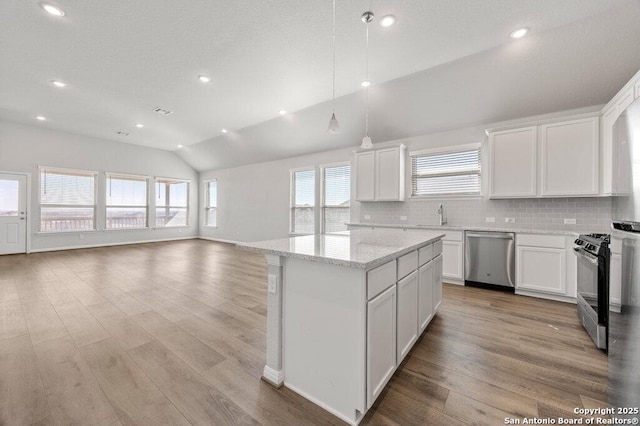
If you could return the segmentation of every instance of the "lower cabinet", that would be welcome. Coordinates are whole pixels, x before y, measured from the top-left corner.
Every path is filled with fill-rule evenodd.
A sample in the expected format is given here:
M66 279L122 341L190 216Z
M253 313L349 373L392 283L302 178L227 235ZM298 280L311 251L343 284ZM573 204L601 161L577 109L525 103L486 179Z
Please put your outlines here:
M451 231L446 233L446 234L442 241L443 265L443 276L449 282L464 284L464 272L463 268L464 264L464 252L463 233L458 231Z
M417 339L418 335L418 282L419 275L417 269L397 283L397 364L401 363Z
M434 308L433 298L434 292L433 286L434 280L434 261L432 260L419 268L418 293L418 313L419 333L422 333L425 329L433 316Z
M367 409L371 406L393 374L396 367L396 284L391 287L367 303Z
M611 250L610 263L610 268L609 283L610 293L609 295L610 309L615 312L620 312L621 306L621 290L622 268L622 240L615 237L611 239L610 250Z
M433 294L432 293L433 312L435 313L441 304L442 300L443 269L443 255L439 254L433 261L434 265Z

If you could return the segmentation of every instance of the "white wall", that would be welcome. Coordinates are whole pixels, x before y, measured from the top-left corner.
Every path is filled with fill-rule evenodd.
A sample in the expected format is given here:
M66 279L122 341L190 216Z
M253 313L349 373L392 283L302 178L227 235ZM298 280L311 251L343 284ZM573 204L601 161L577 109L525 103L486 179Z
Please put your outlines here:
M0 171L29 173L31 177L30 218L30 227L28 231L31 241L31 250L36 251L159 240L198 236L198 174L173 152L149 148L50 130L34 126L29 126L0 121ZM99 186L96 195L98 203L98 218L103 217L105 172L127 173L142 175L186 179L190 180L190 204L189 227L130 230L117 230L56 234L46 234L38 233L39 223L39 166L97 171ZM104 228L99 219L96 224L100 228Z
M353 149L342 149L327 152L234 168L211 171L201 173L201 181L216 179L218 194L217 227L213 228L200 223L200 237L231 241L257 241L289 237L290 175L290 169L323 165L353 160ZM357 217L359 208L352 203L352 217ZM202 193L200 209L204 211L204 195ZM204 221L203 214L200 221Z
M509 228L524 230L528 229L593 231L607 229L611 216L611 198L540 199L522 200L489 200L486 189L482 197L461 200L450 199L442 200L408 199L403 202L378 202L362 203L351 201L351 221L364 222L364 214L370 215L369 223L437 224L437 205L442 202L451 225L484 227L488 226L505 227L504 217L516 217L516 224L508 224ZM218 179L218 228L211 228L201 224L200 237L233 241L256 241L288 237L289 226L289 169L347 161L351 161L353 167L353 152L359 149L359 141L354 141L353 148L337 150L276 161L201 173L201 180ZM401 143L406 145L408 151L477 143L481 143L482 149L483 187L488 189L488 142L484 129L519 123L525 123L599 110L600 106L554 113L487 125L481 125L386 142L374 141L374 149ZM406 177L406 195L411 193L411 167L407 158ZM577 218L577 225L562 225L565 217ZM485 216L497 217L493 225L485 223ZM400 222L400 215L408 217L406 222ZM352 177L352 199L354 183Z

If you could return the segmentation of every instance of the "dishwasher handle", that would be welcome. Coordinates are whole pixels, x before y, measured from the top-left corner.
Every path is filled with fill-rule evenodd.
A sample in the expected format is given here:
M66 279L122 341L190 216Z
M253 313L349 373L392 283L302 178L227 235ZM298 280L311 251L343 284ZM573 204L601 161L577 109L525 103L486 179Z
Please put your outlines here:
M514 238L514 234L512 233L496 233L492 232L480 233L467 232L465 237L472 238L485 238L502 239L506 239L513 240Z

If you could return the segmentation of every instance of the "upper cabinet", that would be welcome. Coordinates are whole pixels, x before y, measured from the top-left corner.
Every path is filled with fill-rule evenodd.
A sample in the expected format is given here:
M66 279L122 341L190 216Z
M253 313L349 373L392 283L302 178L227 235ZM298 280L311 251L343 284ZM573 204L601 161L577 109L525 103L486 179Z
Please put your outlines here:
M614 142L614 125L617 119L622 113L636 98L640 97L640 71L625 86L603 109L601 114L602 134L602 164L601 168L602 176L602 184L601 193L604 195L617 195L623 193L623 189L618 187L618 183L616 167L618 160L618 147Z
M406 157L404 144L398 146L372 151L357 152L355 155L355 186L356 190L355 199L358 201L403 201L405 196L405 167Z
M544 197L549 196L585 196L598 195L599 189L599 117L590 117L590 118L550 124L540 126L540 162L541 178L540 195Z
M583 116L569 120L543 123L539 125L495 131L489 131L490 167L490 198L570 197L575 196L597 196L599 191L599 118L595 116Z
M536 185L537 126L495 132L489 134L490 160L490 192L492 197L496 198L519 197L535 197L537 192Z

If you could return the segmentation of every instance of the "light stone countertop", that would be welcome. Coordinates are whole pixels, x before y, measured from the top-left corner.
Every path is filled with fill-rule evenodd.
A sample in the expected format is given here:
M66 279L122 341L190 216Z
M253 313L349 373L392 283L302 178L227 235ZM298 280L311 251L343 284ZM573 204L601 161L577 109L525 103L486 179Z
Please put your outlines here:
M413 232L397 229L359 229L357 230L345 231L338 234L321 234L295 237L251 243L241 243L236 246L242 249L267 254L320 262L368 270L423 246L439 240L444 236L443 232L424 230Z
M552 230L530 229L518 229L512 228L490 227L472 226L432 225L408 224L382 224L378 223L352 222L345 225L360 228L378 228L401 229L433 230L442 231L483 231L510 232L524 234L537 234L578 236L581 232L568 230Z

